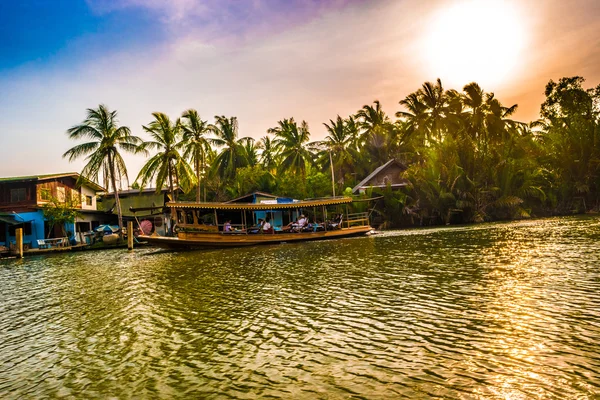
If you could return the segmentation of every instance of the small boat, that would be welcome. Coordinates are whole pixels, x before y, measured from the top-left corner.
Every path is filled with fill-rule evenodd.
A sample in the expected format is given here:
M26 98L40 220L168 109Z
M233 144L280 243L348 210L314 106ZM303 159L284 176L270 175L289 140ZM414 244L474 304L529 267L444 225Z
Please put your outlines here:
M354 200L350 197L337 197L333 198L300 201L286 198L276 198L264 200L258 203L169 202L165 205L171 209L171 217L174 223L171 227L172 236L160 236L156 234L140 235L140 239L156 246L170 248L212 248L250 246L263 244L286 243L347 237L352 236L365 235L372 231L367 212L348 214L348 205ZM345 206L346 213L336 213L334 218L327 219L328 208ZM304 214L313 216L311 223ZM263 225L260 221L267 221L268 225Z

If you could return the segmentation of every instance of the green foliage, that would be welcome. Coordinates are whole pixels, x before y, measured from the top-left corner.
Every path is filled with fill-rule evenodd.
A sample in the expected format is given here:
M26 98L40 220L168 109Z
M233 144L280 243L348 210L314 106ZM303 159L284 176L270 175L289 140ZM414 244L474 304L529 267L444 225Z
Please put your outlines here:
M273 192L275 188L275 177L270 172L265 170L261 165L255 165L237 169L235 178L231 180L226 189L228 197L233 198L257 191L268 192Z
M494 93L487 92L475 82L465 85L462 90L444 89L441 80L427 82L399 102L401 109L393 121L378 100L364 106L353 115L336 117L323 124L325 131L323 140L312 142L307 122L297 123L293 118L281 119L259 142L247 137L239 138L238 120L234 117L216 116L214 125L202 120L194 109L186 111L180 120L172 123L156 112L154 125L145 128L157 144L145 143L142 149L151 148L160 152L150 159L140 174L144 181L155 177L160 184L176 182L186 190L196 186L196 201L201 197L201 181L205 199L222 201L254 191L263 191L299 199L329 196L332 192L332 179L337 194L352 195L351 187L391 158L401 162L408 168L392 181L406 183L400 190L391 186L364 195L381 197L373 213L376 224L389 227L397 226L479 222L506 219L524 218L600 208L600 86L590 89L583 88L584 80L578 76L548 82L540 113L541 119L527 124L513 120L517 105L504 106ZM87 143L64 154L72 157L95 151L97 144ZM100 139L98 135L84 126L72 132ZM108 169L101 158L85 171ZM351 208L356 212L370 210L369 203L357 203ZM125 170L122 160L114 156L117 176ZM139 141L125 138L125 149L134 150Z
M80 124L72 127L66 132L70 139L86 139L91 141L75 146L64 153L63 157L73 161L78 158L86 156L87 163L81 172L82 177L92 181L99 182L102 176L107 189L113 188L115 195L119 227L123 229L121 205L118 195L122 178L128 179L126 166L120 151L132 153L138 153L147 154L146 150L141 145L142 141L139 137L131 135L130 127L124 126L118 126L117 111L111 111L104 105L99 105L98 109L87 109L87 118Z
M144 142L141 146L145 149L151 149L158 152L150 158L142 168L139 173L136 181L140 180L140 186L144 187L153 181L156 183L156 192L159 193L163 187L168 187L170 192L171 198L175 199L175 185L186 193L197 183L192 169L185 158L181 154L181 150L187 143L182 140L182 126L180 118L172 122L168 116L162 113L155 112L153 121L142 129L151 135L152 140Z
M63 233L66 237L65 224L68 223L73 223L82 216L81 212L77 209L78 205L73 200L69 198L62 202L55 197L52 196L48 202L42 206L43 217L49 222L49 235L52 231L54 226L59 225Z
M325 174L312 168L306 180L306 197L311 198L318 198L330 196L332 195L331 177L329 174Z

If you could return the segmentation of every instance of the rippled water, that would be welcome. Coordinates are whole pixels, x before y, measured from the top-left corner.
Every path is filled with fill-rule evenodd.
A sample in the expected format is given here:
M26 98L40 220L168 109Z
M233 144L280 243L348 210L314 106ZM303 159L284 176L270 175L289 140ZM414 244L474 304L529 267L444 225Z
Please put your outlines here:
M514 223L389 232L371 237L228 250L169 253L146 249L78 253L0 261L0 398L74 397L79 398L402 398L598 398L600 391L600 218L558 218Z

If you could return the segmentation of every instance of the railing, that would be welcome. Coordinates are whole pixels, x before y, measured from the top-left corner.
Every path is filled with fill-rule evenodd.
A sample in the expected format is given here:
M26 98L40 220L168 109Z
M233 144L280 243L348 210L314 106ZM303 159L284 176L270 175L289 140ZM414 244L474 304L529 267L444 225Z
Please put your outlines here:
M356 226L368 226L369 224L369 213L365 212L360 212L362 213L358 213L348 214L344 225L347 227Z

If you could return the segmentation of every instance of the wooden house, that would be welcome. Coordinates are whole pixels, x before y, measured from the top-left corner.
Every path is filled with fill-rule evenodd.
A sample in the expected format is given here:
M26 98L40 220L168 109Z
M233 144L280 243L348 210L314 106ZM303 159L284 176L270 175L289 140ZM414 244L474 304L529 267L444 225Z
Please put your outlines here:
M352 189L352 193L355 194L363 193L370 188L385 188L389 186L392 188L399 188L407 185L406 179L401 178L401 174L408 168L404 165L393 158L376 169Z
M19 177L0 178L0 246L8 247L15 239L15 231L17 227L23 229L25 247L36 248L38 240L50 237L64 236L61 227L55 227L51 229L43 214L43 207L53 199L67 203L80 211L82 217L74 223L64 227L65 231L70 233L69 239L75 239L77 232L90 230L104 222L105 217L103 212L98 212L96 207L96 193L105 190L100 185L89 181L79 185L80 175L76 173L65 173Z

